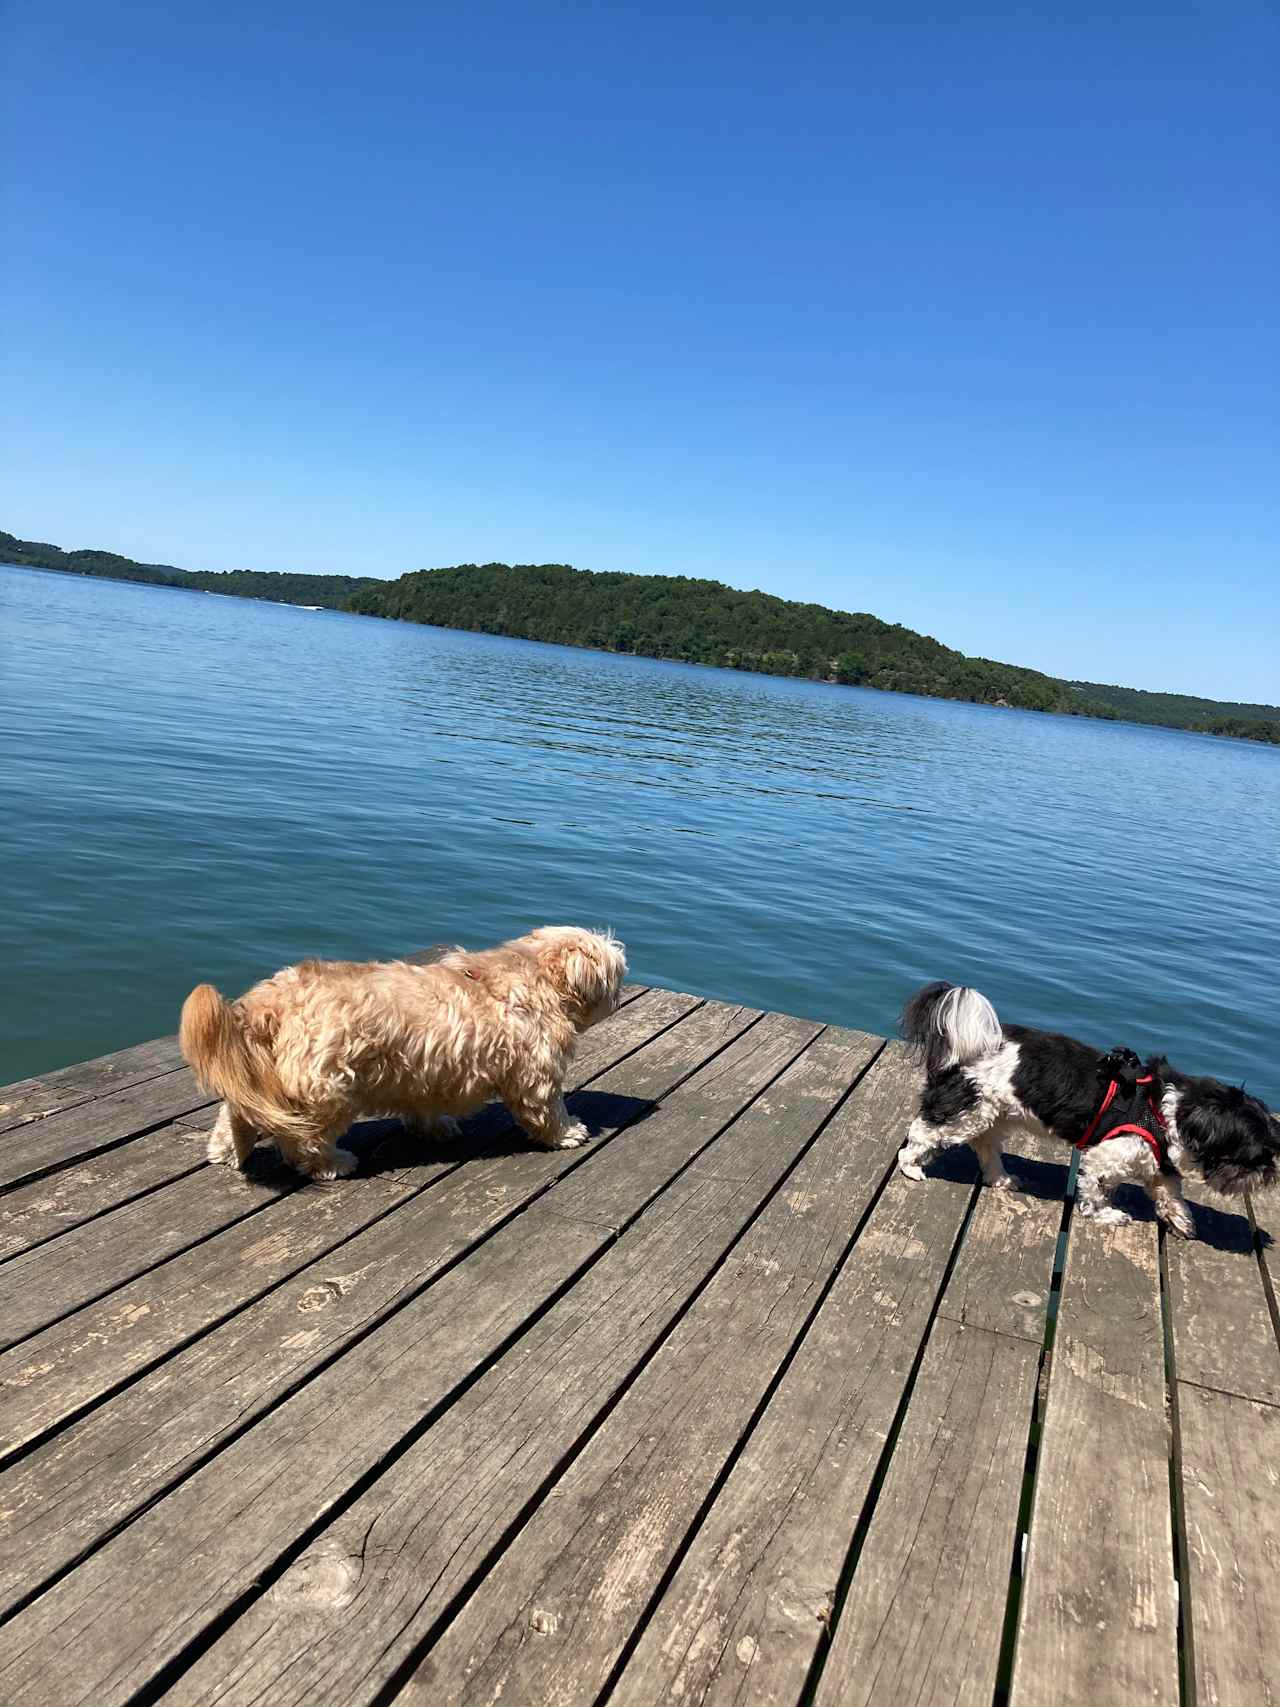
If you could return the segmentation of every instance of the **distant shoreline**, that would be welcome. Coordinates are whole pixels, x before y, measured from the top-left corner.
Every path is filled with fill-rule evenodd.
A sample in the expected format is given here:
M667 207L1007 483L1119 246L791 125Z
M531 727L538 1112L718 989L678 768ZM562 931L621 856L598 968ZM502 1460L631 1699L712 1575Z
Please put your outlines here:
M1037 671L962 654L930 637L864 613L849 613L698 579L578 570L566 565L467 565L411 572L396 580L258 571L186 571L170 565L145 564L102 550L65 551L48 543L21 540L0 530L0 559L14 566L288 604L311 611L326 609L599 651L836 685L861 686L931 698L1168 728L1280 746L1280 707L1228 702L1054 678Z

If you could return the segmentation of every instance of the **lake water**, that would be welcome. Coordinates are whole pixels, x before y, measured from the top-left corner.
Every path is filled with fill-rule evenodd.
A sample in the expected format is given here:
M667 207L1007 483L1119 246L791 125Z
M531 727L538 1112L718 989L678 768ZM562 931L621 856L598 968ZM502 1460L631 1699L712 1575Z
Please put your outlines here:
M0 567L0 872L0 1082L172 1031L191 984L209 978L230 993L300 955L385 956L450 939L478 947L548 920L612 925L627 940L634 978L885 1033L913 987L936 976L976 983L1009 1019L1055 1026L1108 1046L1163 1047L1184 1067L1242 1080L1280 1105L1275 998L1280 957L1280 751L1236 742L673 665L173 590Z

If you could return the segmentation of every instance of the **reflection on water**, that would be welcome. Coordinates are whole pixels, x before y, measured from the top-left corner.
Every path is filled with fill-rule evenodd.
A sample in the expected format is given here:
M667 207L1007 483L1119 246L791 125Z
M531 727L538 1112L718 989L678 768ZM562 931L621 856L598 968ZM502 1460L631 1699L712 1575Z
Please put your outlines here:
M438 940L490 941L548 919L611 923L627 938L636 977L883 1032L913 985L939 975L978 983L1008 1016L1170 1052L1185 1065L1240 1078L1280 1103L1272 998L1279 943L1280 754L1238 743L704 670L181 592L0 568L0 707L6 739L0 836L10 904L0 922L7 1017L0 1077L10 1078L173 1029L178 1002L198 977L234 988L301 953L386 954Z

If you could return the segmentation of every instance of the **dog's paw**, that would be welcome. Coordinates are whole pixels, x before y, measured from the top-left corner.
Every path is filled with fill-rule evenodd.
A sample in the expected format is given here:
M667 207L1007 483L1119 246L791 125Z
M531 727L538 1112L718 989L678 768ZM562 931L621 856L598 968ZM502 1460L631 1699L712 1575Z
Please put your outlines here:
M925 1181L926 1175L922 1166L916 1163L904 1159L900 1152L898 1160L898 1167L900 1172L909 1179L919 1182Z
M206 1154L208 1162L215 1165L240 1166L234 1144L230 1138L212 1137L208 1141Z
M997 1192L1019 1194L1025 1192L1026 1186L1016 1175L1006 1172L994 1180L987 1182L990 1189Z
M328 1181L349 1176L355 1172L359 1165L359 1159L351 1152L341 1148L335 1148L331 1160L327 1158L308 1170L308 1177L317 1181Z
M563 1128L556 1141L554 1147L558 1149L569 1149L583 1146L589 1142L590 1134L586 1126L581 1122L575 1121Z
M1126 1212L1114 1206L1105 1206L1095 1210L1091 1210L1079 1203L1076 1208L1081 1215L1099 1225L1110 1226L1130 1225L1132 1217Z
M1160 1219L1164 1221L1170 1232L1181 1238L1191 1239L1196 1236L1195 1224L1191 1214L1181 1205L1177 1210L1161 1214Z

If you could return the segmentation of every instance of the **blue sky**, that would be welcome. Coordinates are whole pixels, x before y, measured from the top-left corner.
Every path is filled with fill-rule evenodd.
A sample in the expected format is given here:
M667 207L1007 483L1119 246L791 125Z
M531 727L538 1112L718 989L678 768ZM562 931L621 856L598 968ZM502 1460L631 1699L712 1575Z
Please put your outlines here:
M970 650L1077 677L1280 701L1280 361L1280 16L1260 0L1101 7L712 4L171 4L8 0L3 18L6 254L0 290L7 374L0 527L197 568L288 568L376 573L487 558L701 575L884 615Z

